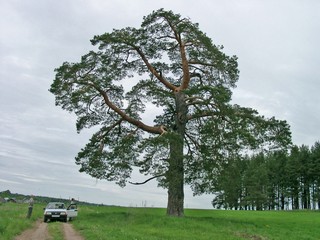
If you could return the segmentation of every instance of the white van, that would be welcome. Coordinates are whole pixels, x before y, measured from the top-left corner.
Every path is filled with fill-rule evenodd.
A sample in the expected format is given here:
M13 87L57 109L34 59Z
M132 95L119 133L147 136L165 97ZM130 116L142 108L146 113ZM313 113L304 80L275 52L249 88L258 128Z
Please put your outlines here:
M51 202L47 204L47 205L44 209L44 222L47 222L48 220L53 221L57 221L57 220L66 222L71 220L78 215L77 205L75 204L70 204L68 208L66 208L64 203L60 202Z

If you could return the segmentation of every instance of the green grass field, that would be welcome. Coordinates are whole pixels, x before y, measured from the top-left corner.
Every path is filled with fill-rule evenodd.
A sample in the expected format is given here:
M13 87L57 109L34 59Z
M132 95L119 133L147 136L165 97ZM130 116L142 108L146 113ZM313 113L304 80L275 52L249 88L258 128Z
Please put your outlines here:
M235 211L213 210L185 210L186 217L182 218L176 218L165 216L166 209L146 208L99 207L88 207L84 206L79 209L79 218L73 222L74 225L86 239L144 239L148 240L165 239L253 239L315 239L320 239L320 213L313 211Z
M179 218L169 217L165 215L166 209L150 208L134 208L118 207L96 206L79 206L79 217L71 222L77 230L88 240L103 240L118 239L131 240L135 239L139 240L174 239L222 239L251 239L255 240L288 239L293 240L320 239L320 212L316 211L235 211L213 210L197 210L185 209L185 218ZM42 219L42 210L43 206L35 206L33 215L30 220L25 218L27 210L27 204L0 204L0 239L7 240L13 239L15 235L27 228L30 228L37 219ZM49 232L57 232L62 223L49 223ZM56 239L62 239L60 235L53 238Z

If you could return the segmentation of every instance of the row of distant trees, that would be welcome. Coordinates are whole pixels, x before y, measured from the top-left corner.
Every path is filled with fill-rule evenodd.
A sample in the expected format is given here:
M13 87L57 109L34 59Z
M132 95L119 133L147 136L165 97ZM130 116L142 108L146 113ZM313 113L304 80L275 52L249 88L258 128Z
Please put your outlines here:
M320 209L320 142L316 142L311 148L305 145L300 146L295 146L288 152L260 153L242 158L234 158L226 162L216 180L216 186L217 194L211 204L216 208L240 210L276 210L299 209Z

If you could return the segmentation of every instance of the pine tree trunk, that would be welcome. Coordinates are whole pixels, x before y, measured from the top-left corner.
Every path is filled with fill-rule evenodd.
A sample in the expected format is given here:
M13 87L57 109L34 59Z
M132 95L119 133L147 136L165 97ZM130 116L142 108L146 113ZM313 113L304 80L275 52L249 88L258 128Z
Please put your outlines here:
M284 210L285 208L285 198L283 194L281 194L281 210Z
M184 136L186 123L187 107L185 101L185 95L181 92L175 93L176 106L176 110L175 125L173 128L175 132L170 144L170 152L169 167L167 175L168 185L168 197L167 214L171 216L177 216L179 217L184 216L184 167L183 160Z
M171 153L169 169L168 176L169 181L168 186L168 197L167 214L171 216L184 216L184 183L183 160L183 156L181 153L181 143L176 142L171 143L171 150L170 148Z
M297 192L294 196L293 202L294 204L294 208L292 209L298 210L299 208L299 197Z

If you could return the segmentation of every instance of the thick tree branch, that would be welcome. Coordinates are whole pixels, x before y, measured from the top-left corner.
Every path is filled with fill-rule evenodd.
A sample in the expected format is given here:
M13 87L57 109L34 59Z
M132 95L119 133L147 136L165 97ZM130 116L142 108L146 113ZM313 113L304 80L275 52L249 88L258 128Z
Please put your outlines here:
M172 84L166 80L165 79L162 74L161 74L157 71L156 70L150 63L144 54L141 50L141 49L135 46L133 46L136 51L137 51L141 58L142 59L149 70L155 77L169 89L173 91L175 91L177 87Z
M119 115L124 120L147 132L155 134L161 134L165 133L165 127L163 126L151 126L147 125L140 121L133 118L128 115L123 111L115 105L110 101L108 96L106 92L102 90L94 84L92 83L87 83L91 86L97 90L102 96L106 105Z
M176 39L179 45L179 49L181 56L181 60L183 75L183 79L181 84L180 87L176 88L175 90L176 92L187 89L189 85L190 81L190 76L189 65L186 54L185 48L185 44L182 39L180 34L172 23L169 19L165 18L170 27L173 32ZM182 19L176 24L178 24L186 20L187 19Z
M181 59L182 63L183 75L183 79L182 83L180 87L180 90L183 90L188 88L190 81L190 76L189 65L186 54L185 50L185 46L181 41L180 47Z

